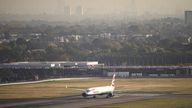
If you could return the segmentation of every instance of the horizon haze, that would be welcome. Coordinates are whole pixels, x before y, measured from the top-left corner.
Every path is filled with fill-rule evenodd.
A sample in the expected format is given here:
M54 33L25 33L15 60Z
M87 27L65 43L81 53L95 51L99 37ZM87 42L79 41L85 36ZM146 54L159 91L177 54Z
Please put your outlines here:
M142 15L148 13L152 14L167 15L181 15L183 14L185 10L192 10L192 1L190 0L161 0L110 0L13 0L0 0L0 13L3 14L54 14L65 14L63 13L64 11L63 10L65 6L69 6L72 10L73 14L79 5L80 6L84 8L86 12L90 15L97 14L121 14L123 15L131 10L132 11L133 11L138 15Z

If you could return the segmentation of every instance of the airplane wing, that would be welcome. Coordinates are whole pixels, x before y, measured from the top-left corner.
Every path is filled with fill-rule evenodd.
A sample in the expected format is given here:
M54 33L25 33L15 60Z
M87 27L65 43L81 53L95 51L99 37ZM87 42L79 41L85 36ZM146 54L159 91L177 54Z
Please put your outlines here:
M78 88L80 87L75 87L67 86L66 84L66 88L71 88L78 91L82 91L82 92L86 91L86 89Z
M84 89L76 89L74 90L83 91L83 92L87 90Z
M130 91L130 89L125 89L121 90L114 90L115 93L125 93Z

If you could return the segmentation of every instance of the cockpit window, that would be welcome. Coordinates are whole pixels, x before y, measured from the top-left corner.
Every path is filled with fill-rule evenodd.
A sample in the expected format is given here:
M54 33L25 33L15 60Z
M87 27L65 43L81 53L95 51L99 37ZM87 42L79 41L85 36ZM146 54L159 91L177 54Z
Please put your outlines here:
M86 92L90 92L90 90L86 90Z

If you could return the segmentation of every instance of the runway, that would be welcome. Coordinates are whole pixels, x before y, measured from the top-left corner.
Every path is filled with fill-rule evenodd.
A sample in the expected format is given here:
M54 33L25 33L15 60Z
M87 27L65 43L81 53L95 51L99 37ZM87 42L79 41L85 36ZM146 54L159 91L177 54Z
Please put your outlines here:
M92 97L86 98L81 97L83 96L72 96L56 98L46 99L32 99L24 100L26 99L8 100L0 100L0 108L82 108L95 106L99 105L103 105L108 104L125 102L141 100L154 98L160 96L164 95L165 94L147 93L124 93L120 94L116 94L114 97L107 99L104 97L106 96L97 96L97 98L93 99Z

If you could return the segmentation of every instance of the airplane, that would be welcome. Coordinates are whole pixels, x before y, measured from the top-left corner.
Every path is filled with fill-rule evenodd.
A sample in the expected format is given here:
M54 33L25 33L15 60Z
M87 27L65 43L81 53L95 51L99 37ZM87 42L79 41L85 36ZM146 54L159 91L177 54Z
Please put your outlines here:
M96 98L96 95L106 95L106 98L109 98L114 96L113 91L114 93L115 87L115 82L114 84L115 80L115 73L112 78L112 81L110 86L105 86L97 87L89 88L83 91L82 96L85 98L89 96L93 96L93 98Z

